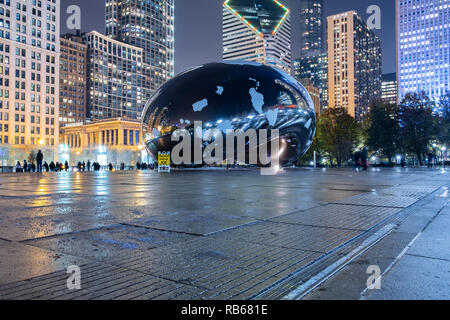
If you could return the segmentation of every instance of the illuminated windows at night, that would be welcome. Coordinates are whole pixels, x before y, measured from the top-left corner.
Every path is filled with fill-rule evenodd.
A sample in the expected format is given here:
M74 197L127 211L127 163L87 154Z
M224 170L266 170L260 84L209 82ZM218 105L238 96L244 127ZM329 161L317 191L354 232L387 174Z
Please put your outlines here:
M223 11L223 60L243 60L255 62L272 66L291 73L291 38L290 11L280 2L276 0L228 0L224 2Z
M438 101L441 96L450 90L450 2L446 0L397 0L396 14L398 23L397 28L397 66L399 95L400 101L407 93L424 91L433 101Z

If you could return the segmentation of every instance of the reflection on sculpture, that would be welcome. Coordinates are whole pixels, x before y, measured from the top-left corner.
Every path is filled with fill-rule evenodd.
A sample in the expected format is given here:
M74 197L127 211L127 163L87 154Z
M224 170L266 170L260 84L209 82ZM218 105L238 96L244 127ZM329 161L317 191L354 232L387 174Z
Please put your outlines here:
M143 132L146 149L155 160L159 151L171 151L177 142L171 142L171 133L178 129L186 129L194 136L194 121L202 121L204 130L214 128L226 133L227 129L242 130L278 129L282 140L280 163L286 165L294 163L309 149L315 133L316 123L313 103L305 88L289 75L279 70L266 66L249 62L235 61L237 62L212 63L190 69L180 74L160 87L146 104L143 114Z

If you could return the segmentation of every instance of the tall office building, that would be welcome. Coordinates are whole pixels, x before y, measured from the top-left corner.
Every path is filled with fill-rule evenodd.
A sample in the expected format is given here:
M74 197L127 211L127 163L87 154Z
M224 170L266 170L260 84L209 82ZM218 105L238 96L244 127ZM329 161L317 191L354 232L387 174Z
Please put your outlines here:
M393 104L397 104L397 98L398 100L397 92L398 94L397 87L396 73L391 73L389 74L384 74L382 77L382 100L384 103Z
M142 49L112 39L95 31L83 34L83 40L87 46L87 77L88 81L87 86L87 115L92 120L100 120L114 118L119 118L138 119L141 115L142 110L146 98L145 94L143 68L143 58L144 54Z
M359 17L355 11L350 11L344 13L328 16L328 86L329 108L340 107L346 108L351 116L360 121L367 115L369 108L371 102L381 98L381 79L382 75L381 68L381 46L380 41L373 31L369 29L363 20Z
M174 76L174 0L106 0L106 35L115 40L143 49L143 63L142 70L145 76L143 86L146 90L145 95L147 99L161 85Z
M300 0L300 13L301 57L317 56L323 52L325 47L324 30L324 13L323 0Z
M223 8L223 60L242 60L255 62L275 67L291 74L291 37L290 10L276 0L225 0Z
M61 54L60 61L60 94L59 117L60 127L66 124L84 122L86 118L86 94L87 60L86 62L87 50L86 45L82 42L82 37L78 35L66 34L61 36L60 47Z
M438 101L441 96L450 90L450 2L446 0L396 0L397 36L397 71L399 100L401 101L407 93L415 93L423 91L434 101Z
M319 90L320 94L320 109L323 110L328 108L328 57L326 53L321 54L313 56L308 56L304 57L294 60L293 65L293 74L296 79L302 83L306 80L310 82L313 86Z
M57 0L37 1L1 0L0 5L0 142L2 149L0 160L9 165L13 165L12 161L27 159L29 151L38 147L51 149L58 144L59 136L59 95L60 23L60 4Z

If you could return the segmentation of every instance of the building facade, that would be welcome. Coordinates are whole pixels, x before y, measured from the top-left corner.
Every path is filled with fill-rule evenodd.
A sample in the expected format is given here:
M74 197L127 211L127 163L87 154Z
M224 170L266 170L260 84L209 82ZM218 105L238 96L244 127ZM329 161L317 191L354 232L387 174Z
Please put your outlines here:
M87 117L93 121L114 118L120 118L139 119L141 115L142 109L145 103L148 89L145 88L143 70L143 50L139 48L112 39L95 31L83 34L83 40L86 44L87 48Z
M61 128L61 136L62 144L60 148L60 156L61 160L69 162L71 166L75 165L79 162L88 161L97 162L104 166L112 163L115 167L122 163L133 166L138 162L147 161L146 152L143 146L141 125L139 121L128 119L116 118L106 120L84 123L69 124Z
M59 87L60 43L60 6L59 1L53 0L40 1L2 0L0 4L0 141L1 149L0 160L3 165L10 165L16 160L27 159L29 151L38 148L49 148L48 154L58 144L59 136Z
M242 60L255 62L271 66L282 70L290 74L291 72L291 36L290 13L289 9L276 0L225 0L223 8L223 60Z
M87 51L86 46L83 42L81 36L68 34L61 36L60 45L61 54L60 61L60 81L59 118L60 126L70 123L77 123L85 121L86 117L86 87L87 65L86 61Z
M142 49L143 55L143 63L142 70L145 76L143 80L143 88L148 89L144 92L146 99L149 99L151 94L160 86L174 76L174 0L149 0L145 1L137 0L106 0L105 12L106 16L106 35L111 38Z
M359 17L355 11L351 11L334 15L328 17L328 86L329 108L342 107L347 109L349 114L359 121L360 121L368 114L370 105L373 101L381 98L381 79L382 75L381 64L382 60L381 53L381 45L380 40L373 31L369 29L363 20Z
M321 113L321 102L320 98L321 98L320 94L320 90L316 87L314 85L312 82L306 79L301 79L300 82L305 88L308 92L312 99L314 104L316 117L319 117Z
M415 93L423 91L433 100L437 102L441 96L450 90L450 23L450 3L446 0L396 0L397 38L397 71L399 100L401 101L407 93Z
M323 0L300 0L300 29L301 57L317 56L324 52L326 42L324 36L325 21L324 16Z
M397 84L396 73L392 73L388 74L384 74L382 77L382 100L384 103L391 104L397 104L398 97Z
M293 61L293 75L299 82L304 83L305 80L310 82L313 86L319 90L320 96L320 109L323 110L328 108L328 57L326 53L314 56L309 56L300 58Z

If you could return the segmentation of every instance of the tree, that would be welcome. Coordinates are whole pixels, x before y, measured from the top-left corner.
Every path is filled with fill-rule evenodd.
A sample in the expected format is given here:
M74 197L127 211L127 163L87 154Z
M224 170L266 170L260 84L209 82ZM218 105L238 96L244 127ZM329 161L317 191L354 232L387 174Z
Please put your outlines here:
M36 159L36 155L34 151L31 151L28 157L28 161L31 163L35 161Z
M397 107L394 105L386 104L378 101L371 107L368 119L367 138L367 144L370 149L374 151L379 151L391 162L398 148L399 127L398 122Z
M330 162L332 157L335 158L339 167L341 166L343 161L347 161L350 157L355 147L358 140L359 130L359 126L355 119L350 116L345 108L329 108L321 116L319 120L317 136L324 151L330 154Z
M440 99L439 106L439 129L440 129L438 138L440 142L446 146L450 146L450 92L445 93Z
M403 145L406 151L416 155L421 165L422 163L423 157L426 153L431 140L437 136L436 132L438 127L436 121L433 111L434 104L424 92L418 93L411 93L407 94L399 106L399 118L400 132Z

